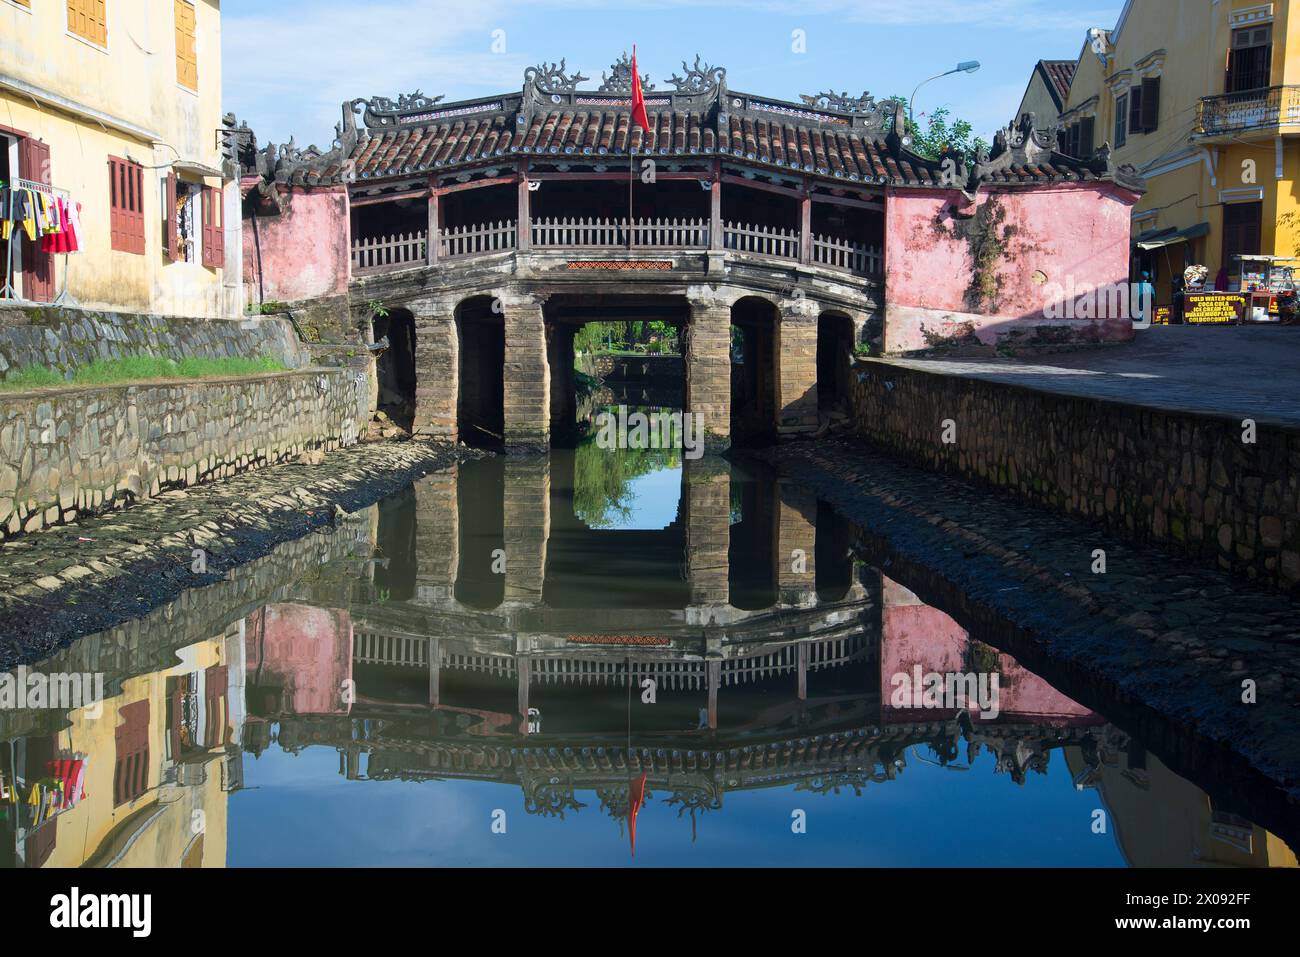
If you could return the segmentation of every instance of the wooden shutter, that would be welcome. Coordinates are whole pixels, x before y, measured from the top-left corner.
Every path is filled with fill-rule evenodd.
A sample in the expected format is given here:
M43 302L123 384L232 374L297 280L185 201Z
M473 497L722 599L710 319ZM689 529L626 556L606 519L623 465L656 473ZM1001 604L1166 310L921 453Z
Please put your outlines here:
M27 240L24 234L22 242L22 286L24 298L36 302L48 302L54 299L54 256L40 249L40 237L35 241ZM27 137L19 141L19 168L21 178L45 185L51 185L49 144Z
M1088 117L1080 120L1079 133L1078 157L1087 159L1095 153L1095 118Z
M1144 90L1142 86L1135 86L1130 91L1129 100L1128 132L1143 132L1142 120L1143 110L1142 104Z
M1156 131L1158 126L1160 103L1160 78L1148 78L1142 80L1141 111L1141 122L1143 132L1148 133Z
M178 239L177 214L177 178L175 173L169 173L166 180L165 213L165 236L166 252L169 259L176 262L180 259L180 253Z
M191 90L197 90L198 86L196 40L196 17L194 5L184 0L174 0L175 39L177 79L179 84Z
M106 0L67 0L67 25L70 32L100 46L107 47L106 8Z
M223 194L220 189L204 188L201 194L202 222L202 250L203 266L210 268L224 268L224 243Z
M110 248L114 250L143 255L145 250L143 179L143 167L129 160L116 157L109 157Z
M150 768L149 737L150 703L146 699L121 707L118 714L122 722L115 730L114 807L118 806L142 795L148 789Z

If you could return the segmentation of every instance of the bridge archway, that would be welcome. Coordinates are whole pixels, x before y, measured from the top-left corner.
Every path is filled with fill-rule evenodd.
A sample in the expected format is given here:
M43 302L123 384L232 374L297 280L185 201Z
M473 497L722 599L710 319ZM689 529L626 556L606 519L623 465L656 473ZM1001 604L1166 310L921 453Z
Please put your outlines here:
M779 378L780 334L779 310L775 304L759 296L746 296L734 303L731 310L731 436L733 444L765 444L775 440L779 406L780 383Z
M377 410L386 413L394 423L409 431L413 428L416 398L415 321L411 311L404 308L394 308L372 316L372 340L377 343L387 338L389 347L377 358L376 372L378 390Z
M545 307L546 337L550 375L550 408L552 444L565 447L576 445L584 428L588 435L594 426L593 415L603 408L625 406L630 409L679 411L685 404L682 334L689 313L686 301L677 295L561 295L550 296Z
M817 389L818 411L823 418L835 412L848 413L851 396L850 388L854 333L853 320L843 312L829 310L821 313L818 319L817 340Z
M457 430L460 440L470 445L498 449L504 444L504 387L505 343L504 317L499 310L494 310L492 296L482 295L462 301L454 311L458 351Z

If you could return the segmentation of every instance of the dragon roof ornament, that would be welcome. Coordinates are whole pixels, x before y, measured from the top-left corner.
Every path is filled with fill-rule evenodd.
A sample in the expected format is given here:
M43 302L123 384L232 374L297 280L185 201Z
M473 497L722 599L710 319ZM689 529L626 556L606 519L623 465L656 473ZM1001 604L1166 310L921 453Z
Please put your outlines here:
M709 94L720 91L725 92L725 82L726 72L725 68L713 66L702 61L701 55L697 54L692 66L682 61L683 75L673 74L669 79L678 94L691 95Z
M538 92L548 95L562 95L576 92L578 84L590 79L576 71L571 74L566 73L566 59L562 58L559 63L541 64L527 68L524 75L525 85L532 85Z
M632 63L625 50L619 59L612 64L608 74L602 72L602 82L597 92L631 95L632 87ZM641 78L642 89L647 92L655 89L647 72Z

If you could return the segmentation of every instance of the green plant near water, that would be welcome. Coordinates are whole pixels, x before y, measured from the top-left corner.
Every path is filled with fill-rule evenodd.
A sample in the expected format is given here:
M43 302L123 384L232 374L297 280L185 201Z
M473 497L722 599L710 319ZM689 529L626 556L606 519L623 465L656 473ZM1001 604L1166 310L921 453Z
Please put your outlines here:
M35 388L74 385L107 385L159 379L198 379L221 376L244 375L282 371L286 368L279 360L269 356L204 358L191 357L178 360L150 355L140 355L116 359L98 360L76 369L71 378L66 378L56 370L34 365L17 369L0 382L0 391L15 391Z

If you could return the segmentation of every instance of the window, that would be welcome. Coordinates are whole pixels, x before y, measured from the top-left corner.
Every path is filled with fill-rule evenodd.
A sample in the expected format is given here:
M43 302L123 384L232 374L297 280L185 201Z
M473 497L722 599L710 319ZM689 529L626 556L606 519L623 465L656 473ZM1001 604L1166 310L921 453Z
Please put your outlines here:
M114 808L143 795L149 786L150 763L149 732L150 704L147 699L121 707L119 711L121 722L115 730Z
M1126 142L1127 125L1129 109L1129 97L1127 93L1116 99L1114 139L1116 148L1124 146Z
M145 251L145 240L143 198L143 167L133 161L115 157L109 157L110 185L110 212L111 250L143 255Z
M193 4L184 0L174 0L177 83L186 88L197 91L198 85L196 40L196 16Z
M224 268L224 241L223 194L220 189L205 187L201 193L202 234L201 238L203 266L210 268Z
M1229 275L1239 275L1241 263L1233 258L1240 255L1259 255L1261 246L1263 204L1259 202L1227 203L1223 208L1223 238L1222 263Z
M1229 54L1225 93L1255 90L1268 87L1270 82L1272 49L1271 38L1272 25L1270 24L1232 31L1232 44Z
M106 0L67 0L67 24L69 32L102 47L107 47Z
M173 261L193 262L195 258L195 194L201 191L202 187L180 180L173 172L166 177L164 188L165 231L167 255Z

